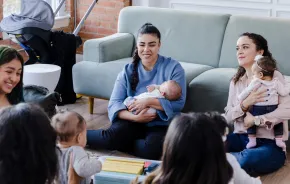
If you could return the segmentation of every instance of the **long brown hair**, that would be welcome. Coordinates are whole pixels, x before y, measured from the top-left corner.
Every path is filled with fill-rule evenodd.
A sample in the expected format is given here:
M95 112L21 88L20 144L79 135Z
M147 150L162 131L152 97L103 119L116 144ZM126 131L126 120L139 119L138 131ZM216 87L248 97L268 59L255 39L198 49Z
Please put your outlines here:
M226 155L223 142L218 130L214 124L213 119L206 115L201 113L191 113L189 114L184 114L174 118L170 125L164 141L162 163L158 169L145 178L143 184L188 184L192 183L197 184L228 184L233 176L233 170L226 158Z
M139 62L141 59L138 54L138 51L137 46L134 52L133 59L133 71L131 75L131 87L133 91L135 91L139 81L138 72L138 66ZM148 34L156 35L160 42L161 38L161 35L159 30L154 26L150 23L145 23L139 30L137 36L138 37L139 35Z
M271 59L275 61L275 60L272 56L271 52L269 51L268 44L267 40L262 36L260 35L259 34L246 32L246 33L241 34L240 37L246 36L253 41L253 42L256 46L256 50L258 51L261 50L265 51L263 52L263 56L267 56ZM233 78L234 83L236 84L239 80L246 72L245 68L241 66L239 66L237 71Z

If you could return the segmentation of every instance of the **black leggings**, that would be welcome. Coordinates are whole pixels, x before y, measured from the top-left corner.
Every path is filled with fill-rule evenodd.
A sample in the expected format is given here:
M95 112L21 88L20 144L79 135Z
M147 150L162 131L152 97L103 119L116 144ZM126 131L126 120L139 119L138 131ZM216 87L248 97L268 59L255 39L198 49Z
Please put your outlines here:
M132 122L124 120L119 120L111 124L110 128L106 130L87 130L87 145L92 148L100 149L104 149L117 150L130 153L138 157L157 160L161 159L164 137L166 133L168 126L159 126L147 127L145 124L141 123Z

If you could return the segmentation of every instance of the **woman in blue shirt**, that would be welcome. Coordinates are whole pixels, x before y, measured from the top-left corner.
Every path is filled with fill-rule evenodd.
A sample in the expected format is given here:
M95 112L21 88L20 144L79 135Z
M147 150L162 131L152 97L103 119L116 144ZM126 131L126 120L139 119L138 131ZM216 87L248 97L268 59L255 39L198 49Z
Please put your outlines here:
M185 103L186 93L186 83L184 70L178 62L170 58L162 56L158 54L161 44L160 40L161 36L159 30L150 23L146 23L139 30L137 38L137 47L134 54L132 63L126 65L117 77L113 91L110 99L108 108L109 118L112 123L111 127L107 130L88 130L87 135L87 141L89 146L99 149L115 149L121 151L129 152L136 156L151 159L160 159L164 137L166 133L170 120L183 109ZM159 85L168 80L174 80L180 85L182 92L181 98L175 101L170 101L164 98L157 99L153 98L135 100L127 109L123 102L129 96L136 96L147 91L146 87L151 84L155 84ZM145 112L151 107L157 110L157 114L150 114Z

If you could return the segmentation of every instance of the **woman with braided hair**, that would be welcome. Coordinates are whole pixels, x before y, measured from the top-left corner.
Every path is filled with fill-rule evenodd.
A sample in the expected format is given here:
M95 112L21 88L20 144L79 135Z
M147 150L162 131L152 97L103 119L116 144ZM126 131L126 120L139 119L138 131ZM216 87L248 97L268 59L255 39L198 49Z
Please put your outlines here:
M114 149L131 153L137 156L150 159L160 159L162 151L163 140L166 133L169 122L175 115L180 113L185 104L186 92L186 83L184 70L178 62L171 58L163 56L158 54L161 44L161 35L158 29L150 23L145 23L140 29L137 36L137 47L135 51L132 63L126 65L123 70L119 73L110 99L108 108L109 118L112 123L111 127L107 130L88 130L87 135L88 146L100 149ZM170 101L165 98L158 99L154 98L139 99L134 101L128 108L123 103L126 98L130 96L136 96L147 91L147 86L154 84L158 85L168 80L174 80L179 84L182 90L182 94L180 98L174 101ZM150 107L156 109L156 113L145 113Z

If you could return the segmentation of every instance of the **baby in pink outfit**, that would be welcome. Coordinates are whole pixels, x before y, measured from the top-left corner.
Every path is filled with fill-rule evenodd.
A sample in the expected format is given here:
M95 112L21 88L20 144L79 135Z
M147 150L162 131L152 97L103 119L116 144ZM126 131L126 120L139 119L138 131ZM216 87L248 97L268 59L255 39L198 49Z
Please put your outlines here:
M251 92L251 91L260 87L265 87L268 93L268 97L265 97L266 101L257 103L251 107L249 112L254 116L258 116L261 115L266 114L273 111L278 107L279 101L279 95L284 96L289 95L290 91L290 86L282 83L277 79L272 77L276 68L276 62L270 58L266 56L261 56L259 55L255 57L256 63L254 63L252 67L253 79L249 85L238 97L239 101L243 101ZM283 124L282 122L274 126L270 123L266 124L268 129L274 129L276 145L286 150L286 146L282 139L283 131ZM247 130L249 137L249 142L246 147L249 149L256 146L256 124Z

